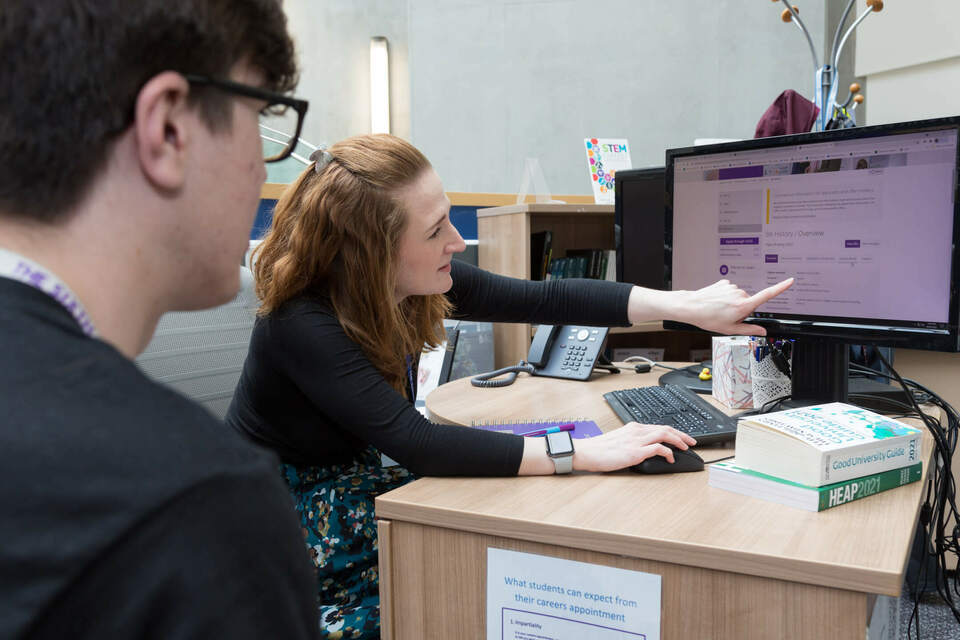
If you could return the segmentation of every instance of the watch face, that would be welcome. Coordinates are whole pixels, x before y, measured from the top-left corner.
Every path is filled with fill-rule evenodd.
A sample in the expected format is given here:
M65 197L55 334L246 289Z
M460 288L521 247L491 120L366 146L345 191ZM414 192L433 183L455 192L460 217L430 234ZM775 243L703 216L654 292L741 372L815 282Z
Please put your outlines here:
M574 452L571 435L567 432L546 433L548 452L550 456L558 456L570 454Z

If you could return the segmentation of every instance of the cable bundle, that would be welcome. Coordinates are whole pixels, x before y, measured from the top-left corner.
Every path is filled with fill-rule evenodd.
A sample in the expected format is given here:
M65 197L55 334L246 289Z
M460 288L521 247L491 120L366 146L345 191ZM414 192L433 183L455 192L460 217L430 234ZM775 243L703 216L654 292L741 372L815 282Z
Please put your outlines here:
M933 475L928 474L926 495L920 511L920 522L924 532L924 559L932 558L935 566L933 580L939 595L947 603L958 622L960 622L960 584L959 575L955 570L951 576L947 567L948 553L960 559L960 513L957 508L952 467L952 459L956 447L960 417L953 407L934 392L916 381L901 377L880 353L880 359L892 375L883 374L859 365L852 364L851 369L856 372L896 380L904 390L910 402L906 404L890 401L904 409L903 416L921 419L934 439ZM908 628L908 636L915 627L916 638L920 638L919 617L920 586L928 580L928 562L923 562L913 585L908 585L914 598L914 604ZM920 410L920 402L932 404L938 407L946 418L946 427L936 418Z

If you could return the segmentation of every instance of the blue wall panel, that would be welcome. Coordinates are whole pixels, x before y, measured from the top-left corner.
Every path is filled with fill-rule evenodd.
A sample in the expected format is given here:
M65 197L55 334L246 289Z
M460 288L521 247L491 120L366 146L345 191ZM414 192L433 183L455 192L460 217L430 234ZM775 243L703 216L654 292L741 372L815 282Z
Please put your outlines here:
M471 206L452 206L450 212L451 221L465 240L477 240L477 220L476 215L477 207ZM277 201L272 199L261 199L255 221L249 237L253 240L260 239L269 227L272 219L272 213Z

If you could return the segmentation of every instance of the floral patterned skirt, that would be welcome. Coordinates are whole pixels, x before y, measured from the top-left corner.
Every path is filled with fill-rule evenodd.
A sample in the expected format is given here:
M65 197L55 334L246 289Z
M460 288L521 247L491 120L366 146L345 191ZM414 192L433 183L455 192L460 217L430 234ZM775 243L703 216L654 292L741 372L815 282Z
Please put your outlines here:
M370 446L350 463L323 467L299 467L287 464L281 464L281 472L291 491L309 552L316 567L321 638L378 638L380 626L378 580L378 550L376 521L374 517L374 497L414 480L411 473L402 467L382 467L378 450Z

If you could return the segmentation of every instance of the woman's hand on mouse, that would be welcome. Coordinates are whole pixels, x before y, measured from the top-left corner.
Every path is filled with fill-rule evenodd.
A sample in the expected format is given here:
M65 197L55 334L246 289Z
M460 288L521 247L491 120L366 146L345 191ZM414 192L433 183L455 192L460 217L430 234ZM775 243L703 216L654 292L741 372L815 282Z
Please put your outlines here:
M652 456L661 455L673 463L673 451L665 445L669 444L683 450L696 444L696 439L671 427L662 425L645 425L632 422L622 427L592 438L575 440L573 466L575 470L599 472L619 470L639 463Z

